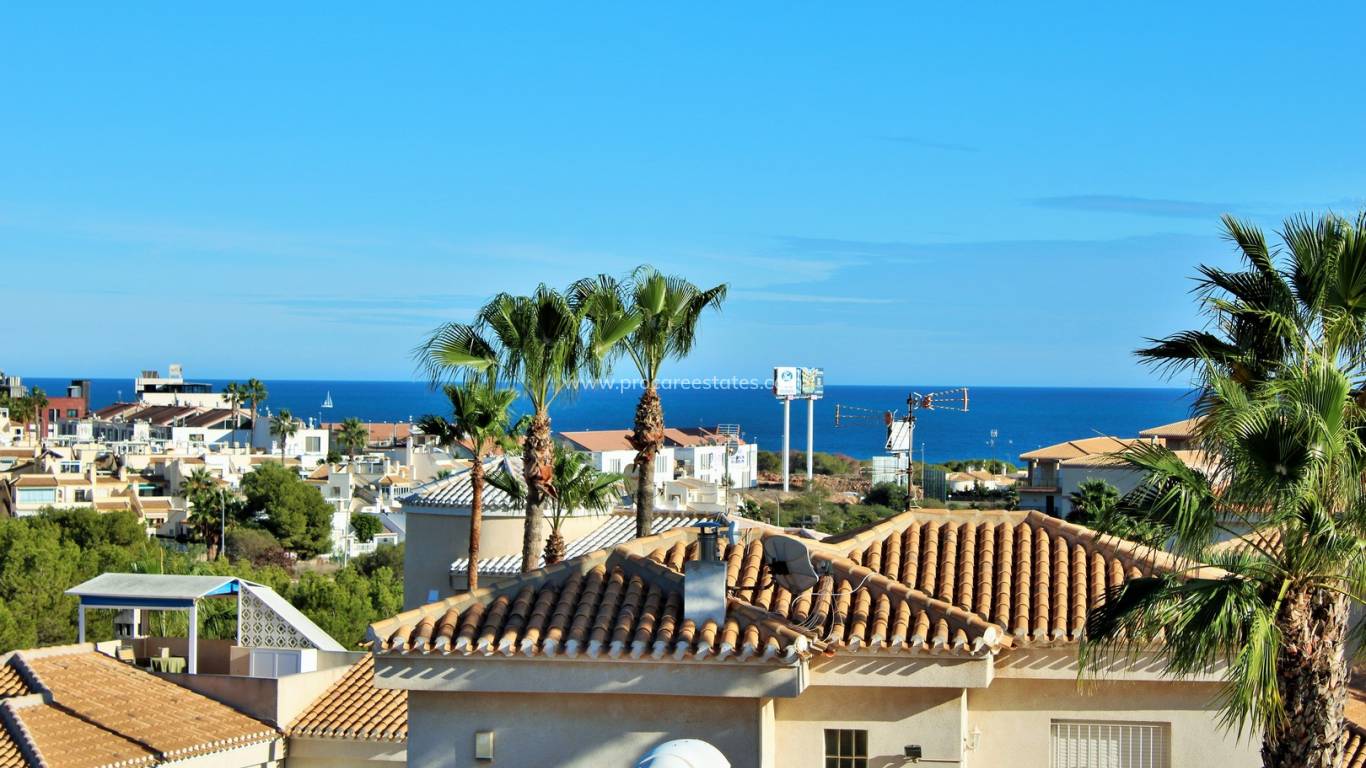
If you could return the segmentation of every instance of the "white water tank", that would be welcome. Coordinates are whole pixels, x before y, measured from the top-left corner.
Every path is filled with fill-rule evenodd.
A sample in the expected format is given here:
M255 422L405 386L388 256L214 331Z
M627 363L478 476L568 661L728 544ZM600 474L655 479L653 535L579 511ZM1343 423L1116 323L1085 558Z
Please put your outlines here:
M731 764L718 749L704 741L693 739L681 739L663 743L650 751L636 764L636 768L730 768Z

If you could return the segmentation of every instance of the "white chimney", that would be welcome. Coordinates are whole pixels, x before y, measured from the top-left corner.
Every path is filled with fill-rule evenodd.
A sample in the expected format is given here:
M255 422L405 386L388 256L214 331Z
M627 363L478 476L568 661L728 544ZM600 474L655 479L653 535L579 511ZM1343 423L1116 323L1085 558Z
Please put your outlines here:
M693 621L699 630L708 621L713 621L719 627L724 626L726 611L726 584L727 564L719 558L718 541L719 526L715 523L702 525L698 540L698 558L684 563L684 598L683 603L684 619Z

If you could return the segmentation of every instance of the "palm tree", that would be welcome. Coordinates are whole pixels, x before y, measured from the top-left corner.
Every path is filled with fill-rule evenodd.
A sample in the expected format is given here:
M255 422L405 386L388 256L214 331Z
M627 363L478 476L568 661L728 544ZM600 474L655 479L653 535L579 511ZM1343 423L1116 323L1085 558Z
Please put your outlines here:
M250 404L252 423L255 429L259 406L268 399L268 389L262 381L256 378L249 378L245 385L241 386L241 394Z
M1276 368L1292 356L1299 341L1314 333L1323 347L1360 358L1366 338L1366 275L1358 273L1362 233L1366 228L1366 211L1353 222L1331 214L1314 219L1303 215L1286 220L1281 231L1284 253L1271 248L1259 228L1226 215L1222 219L1225 237L1236 246L1244 266L1238 270L1226 270L1206 265L1199 266L1196 290L1210 323L1207 330L1183 331L1161 339L1149 339L1149 345L1136 351L1139 358L1169 372L1190 371L1201 377L1207 369L1222 373L1250 386L1270 378Z
M610 509L621 497L624 477L620 474L599 472L583 454L556 446L555 452L553 482L554 493L552 500L551 531L546 541L543 555L546 566L557 563L563 559L567 544L561 532L563 522L568 513L579 510L602 513ZM489 482L515 499L525 499L526 486L519 480L501 472L489 477Z
M195 469L181 484L181 494L190 504L189 520L198 530L201 538L209 549L208 557L216 560L219 548L213 531L220 525L222 510L214 510L211 500L218 491L217 481L204 467Z
M1089 478L1078 484L1077 490L1069 495L1070 510L1067 516L1068 521L1084 525L1107 516L1117 507L1120 501L1120 495L1117 488L1103 479Z
M1130 465L1147 474L1135 493L1137 515L1171 529L1170 547L1179 555L1219 569L1133 579L1109 592L1088 618L1082 658L1089 669L1121 650L1155 646L1176 676L1196 674L1226 662L1225 687L1219 702L1226 725L1261 731L1263 764L1269 768L1337 768L1348 673L1346 657L1349 608L1366 596L1366 500L1361 479L1366 471L1366 416L1361 401L1366 294L1366 215L1353 224L1334 217L1286 222L1283 254L1269 251L1260 232L1226 218L1225 225L1249 267L1233 274L1202 267L1203 304L1220 336L1206 332L1181 333L1139 353L1151 362L1192 368L1200 378L1198 441L1209 468L1197 472L1164 446L1140 443L1122 454ZM1232 537L1231 543L1211 547L1219 537Z
M365 424L355 417L349 417L342 422L337 433L338 440L347 451L350 459L353 463L357 452L367 446L369 442L369 431Z
M285 464L287 440L299 431L300 425L288 408L282 408L271 420L271 433L279 436L282 466Z
M47 436L40 431L43 425L46 411L49 401L44 391L37 386L31 388L30 394L26 398L29 403L30 417L33 423L37 438L40 442Z
M414 352L434 382L453 375L462 378L495 375L519 388L533 410L523 447L523 472L528 487L522 557L523 571L535 569L539 556L545 502L550 497L553 462L553 447L549 407L560 393L577 387L590 357L581 331L582 317L562 294L541 284L531 296L497 295L481 308L474 324L449 323L440 327Z
M509 422L509 411L516 398L516 391L498 388L492 377L470 377L459 385L447 385L444 390L452 406L454 422L435 415L424 416L418 423L423 432L434 436L446 446L464 441L473 453L470 475L472 497L468 547L468 590L478 589L479 557L483 510L483 495L485 479L485 458L496 448L510 449L516 444L512 434L517 430Z
M242 403L248 399L245 387L235 382L229 382L224 389L224 395L234 414L234 429L231 439L231 447L236 448L236 433L241 427L241 416L240 407Z
M709 307L718 309L726 297L727 287L724 283L703 291L681 277L663 275L650 266L640 266L624 284L606 275L579 281L569 291L574 304L582 309L591 322L593 355L600 359L624 355L630 358L640 376L642 393L637 405L630 443L637 452L633 462L636 479L635 498L637 536L649 535L652 525L655 488L650 479L655 458L664 443L664 416L657 388L660 371L664 361L682 359L690 353L697 338L697 325L702 312Z

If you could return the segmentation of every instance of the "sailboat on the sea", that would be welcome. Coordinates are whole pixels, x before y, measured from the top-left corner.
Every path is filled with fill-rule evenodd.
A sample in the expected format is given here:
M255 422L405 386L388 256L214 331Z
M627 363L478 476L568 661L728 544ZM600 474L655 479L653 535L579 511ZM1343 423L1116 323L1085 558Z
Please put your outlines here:
M334 407L332 399L330 395L330 391L327 391L325 398L320 408L326 409L330 409Z

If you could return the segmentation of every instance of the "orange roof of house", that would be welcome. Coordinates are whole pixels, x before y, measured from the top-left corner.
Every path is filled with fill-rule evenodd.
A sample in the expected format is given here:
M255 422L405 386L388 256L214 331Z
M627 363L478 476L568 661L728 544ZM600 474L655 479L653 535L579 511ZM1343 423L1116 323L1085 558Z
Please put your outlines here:
M20 674L11 666L7 664L0 666L0 698L6 698L25 695L33 693Z
M73 715L59 707L35 702L25 706L7 701L6 706L23 734L23 740L41 760L41 765L56 768L97 768L152 765L158 762L157 754L142 744Z
M559 432L559 437L572 442L583 450L593 452L619 450L634 450L629 439L633 430L592 430L588 431Z
M1020 460L1064 460L1092 454L1113 453L1127 449L1133 441L1109 436L1100 436L1064 442L1020 454Z
M105 731L136 743L155 755L156 760L179 760L279 738L280 732L231 708L144 671L83 646L19 652L10 660L56 707ZM42 739L36 743L39 753L47 752Z
M813 557L829 570L816 587L796 596L772 583L759 539L727 548L729 603L724 626L695 627L681 618L682 563L695 556L695 531L679 530L637 540L528 574L517 580L415 609L370 627L379 652L574 656L672 654L680 660L730 657L792 660L810 645L826 651L853 653L863 649L924 650L973 655L999 652L1018 644L1071 643L1080 638L1087 613L1107 589L1134 577L1179 568L1174 556L1033 512L959 512L910 511L865 529L809 545Z
M701 427L680 428L666 427L664 433L666 443L672 443L681 447L687 447L725 444L729 437ZM744 440L737 436L733 439L740 444L745 444Z
M1200 417L1194 417L1146 429L1140 431L1138 436L1148 438L1188 438L1192 437L1201 421Z
M397 742L405 741L407 737L407 690L379 688L374 684L374 657L367 654L296 719L290 728L290 736Z
M15 486L19 488L40 487L57 487L58 483L58 479L53 475L49 474L25 474L16 479Z
M683 618L681 568L689 542L677 529L536 571L532 576L429 604L372 625L369 632L378 653L502 654L566 658L652 654L657 659L668 653L679 659L723 661L732 658L785 664L809 653L809 637L738 598L729 598L724 623L709 621L700 627ZM733 577L739 578L738 560L730 570ZM638 551L640 547L654 547L647 556Z

